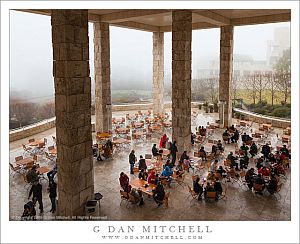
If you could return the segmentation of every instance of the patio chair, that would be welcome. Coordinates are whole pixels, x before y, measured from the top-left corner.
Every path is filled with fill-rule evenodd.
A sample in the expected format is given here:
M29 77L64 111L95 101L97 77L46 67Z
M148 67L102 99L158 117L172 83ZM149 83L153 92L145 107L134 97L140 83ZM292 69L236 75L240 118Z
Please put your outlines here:
M177 184L177 186L175 187L181 186L183 189L185 182L184 183L185 178L185 174L183 173L179 175L178 175L175 180Z
M22 160L23 158L23 156L17 156L19 157L15 157L15 160L16 162Z
M28 156L32 154L32 150L34 150L32 148L23 144L22 145L24 151L23 155L26 156Z
M9 174L13 174L13 178L16 174L20 174L23 175L25 173L25 169L21 166L17 165L18 166L15 166L11 163L9 163L10 169L11 169L11 173Z
M205 200L209 202L211 201L215 201L216 199L216 192L214 191L210 191L206 193Z
M197 200L198 196L198 194L189 186L187 186L190 194L188 196L188 200L191 196L193 198L189 201L191 202L193 200Z

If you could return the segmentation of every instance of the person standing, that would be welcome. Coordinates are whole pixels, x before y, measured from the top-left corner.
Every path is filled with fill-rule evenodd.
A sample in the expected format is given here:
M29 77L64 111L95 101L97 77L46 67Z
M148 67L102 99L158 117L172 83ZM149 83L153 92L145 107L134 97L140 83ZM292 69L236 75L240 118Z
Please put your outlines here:
M172 164L174 167L176 160L176 154L178 151L176 144L176 141L174 141L171 145L170 150L172 158Z
M135 162L136 160L135 153L134 155L135 151L133 149L129 155L130 172L130 174L134 174L134 170L133 172Z
M42 194L42 185L38 182L40 181L35 181L32 185L31 189L30 190L28 200L30 199L31 195L33 195L32 201L35 202L33 203L39 202L39 205L40 213L43 213L43 209Z
M52 180L50 180L49 183L49 196L51 203L51 208L50 212L55 213L56 209L56 205L57 189L57 184Z

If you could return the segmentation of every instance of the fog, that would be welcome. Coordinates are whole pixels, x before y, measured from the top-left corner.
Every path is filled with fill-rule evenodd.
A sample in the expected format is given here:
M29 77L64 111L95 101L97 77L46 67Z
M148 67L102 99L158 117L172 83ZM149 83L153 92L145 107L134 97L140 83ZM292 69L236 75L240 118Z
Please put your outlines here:
M34 14L15 11L10 11L10 95L25 98L49 98L53 97L54 91L54 85L52 73L52 57L51 28L50 17ZM115 27L110 27L111 67L111 73L112 89L140 89L150 90L152 86L152 33ZM266 60L267 41L273 39L274 32L274 28L290 26L290 23L280 23L276 24L271 24L239 27L235 27L234 32L234 54L243 54L252 56L254 60ZM193 31L192 52L192 68L207 67L211 59L217 58L219 54L220 30L218 29L202 30ZM171 33L165 33L165 77L168 82L171 76ZM90 67L92 82L92 89L94 86L93 71L93 25L89 23L90 51Z

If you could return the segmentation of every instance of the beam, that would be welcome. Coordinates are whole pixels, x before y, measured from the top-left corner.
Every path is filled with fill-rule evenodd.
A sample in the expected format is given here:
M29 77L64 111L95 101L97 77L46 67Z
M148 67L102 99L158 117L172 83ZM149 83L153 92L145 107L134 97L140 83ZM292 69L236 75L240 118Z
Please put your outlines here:
M291 14L289 13L286 13L282 14L278 14L259 16L251 17L239 18L231 19L231 25L238 26L246 25L261 24L270 23L283 22L287 22L291 21Z
M122 27L126 28L139 30L151 32L159 32L160 30L161 29L157 26L149 25L141 23L131 21L127 21L125 22L121 22L110 24L113 26Z
M169 10L160 10L142 9L138 9L134 10L126 10L118 12L116 12L108 14L101 15L101 22L110 22L108 23L122 22L129 21L139 17L155 15L163 13L169 12Z
M192 30L204 29L215 28L219 28L219 26L204 22L199 22L195 23L192 23ZM159 32L171 32L172 30L172 26L160 26L159 28Z
M207 10L203 10L205 11L196 11L192 12L202 17L203 18L202 22L206 22L215 25L220 26L229 25L230 23L230 19L218 14L213 12L214 11Z
M51 16L51 10L47 9L13 9L16 11L31 13L43 15Z

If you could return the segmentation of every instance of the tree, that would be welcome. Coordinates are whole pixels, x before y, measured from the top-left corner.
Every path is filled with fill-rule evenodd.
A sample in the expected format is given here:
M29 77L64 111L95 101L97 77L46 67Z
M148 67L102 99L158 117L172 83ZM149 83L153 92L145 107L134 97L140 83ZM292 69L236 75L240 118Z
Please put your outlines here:
M218 87L219 82L217 77L210 77L206 79L205 78L206 91L205 91L210 101L213 103L216 101L214 100L218 100L218 96L219 86Z
M35 116L36 110L36 106L34 103L24 102L14 101L10 101L10 106L9 104L10 110L10 118L15 117L16 119L19 123L20 127L30 124Z
M253 104L256 104L257 90L256 85L257 87L256 82L257 84L257 79L255 74L247 76L246 76L243 83L244 83L244 86L247 91L249 95L252 99L253 100Z
M287 99L290 97L291 93L291 81L290 77L291 59L291 52L290 48L285 50L284 50L282 55L274 66L273 69L275 70L276 78L276 82L281 92L283 92L284 96L284 104L288 103L287 102Z

